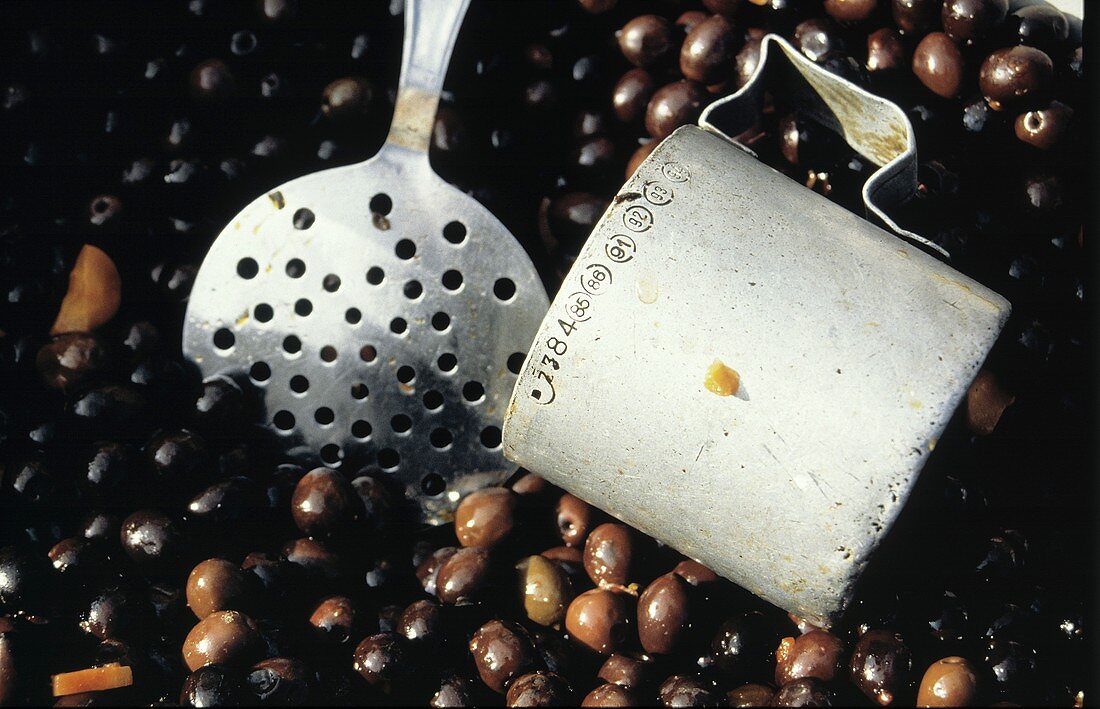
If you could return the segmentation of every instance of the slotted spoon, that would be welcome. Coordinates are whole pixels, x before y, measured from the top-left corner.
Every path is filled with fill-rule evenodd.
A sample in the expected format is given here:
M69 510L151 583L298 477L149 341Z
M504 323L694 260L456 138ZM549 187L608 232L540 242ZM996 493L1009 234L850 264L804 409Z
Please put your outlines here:
M327 170L295 179L253 200L223 229L205 258L191 294L184 325L183 350L206 377L221 374L250 380L262 395L264 419L294 457L338 467L345 458L375 465L400 479L409 498L418 501L424 522L445 523L464 493L505 480L516 468L501 453L501 424L516 377L549 300L525 249L486 208L433 173L427 153L444 75L469 0L406 0L404 48L398 92L390 133L380 153L363 163Z

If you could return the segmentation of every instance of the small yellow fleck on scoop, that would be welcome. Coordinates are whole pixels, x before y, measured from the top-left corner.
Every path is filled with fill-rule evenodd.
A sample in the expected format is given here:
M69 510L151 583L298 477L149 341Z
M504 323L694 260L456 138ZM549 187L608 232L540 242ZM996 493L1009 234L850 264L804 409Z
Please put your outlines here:
M740 384L739 374L716 358L713 363L707 368L704 384L708 390L720 396L729 396L734 395L738 392Z

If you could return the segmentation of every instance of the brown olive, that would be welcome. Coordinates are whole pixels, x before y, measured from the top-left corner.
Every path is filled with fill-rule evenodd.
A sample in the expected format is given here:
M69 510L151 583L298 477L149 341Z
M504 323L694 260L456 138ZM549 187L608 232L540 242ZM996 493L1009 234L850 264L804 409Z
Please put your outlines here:
M566 573L560 565L539 554L522 560L517 566L519 586L523 599L523 605L528 618L534 622L546 626L557 625L564 620L566 610L573 597L572 585Z
M183 551L183 535L174 521L163 513L152 510L141 510L132 514L123 521L120 533L122 545L129 557L137 564L152 567L167 568L174 564Z
M473 602L488 584L491 566L488 551L479 548L469 547L458 550L440 565L436 580L436 595L444 604L467 604Z
M608 683L597 687L588 693L582 701L580 706L585 707L640 707L648 705L642 693L635 689L621 685Z
M444 629L444 619L441 608L437 602L427 599L422 599L412 603L403 610L396 626L396 631L411 642L423 646L431 646L438 645L442 640Z
M1033 47L1017 46L994 51L984 61L979 71L979 86L989 105L996 111L1038 101L1050 87L1053 77L1053 63L1047 54Z
M334 581L340 579L346 573L343 558L321 542L312 539L305 538L289 541L282 549L282 555L287 561L300 567L311 576L323 578L328 581Z
M1008 390L994 373L989 370L982 369L968 388L966 402L966 417L968 429L979 435L988 435L992 433L1004 412L1015 400L1015 396Z
M957 42L970 43L987 37L1007 16L1009 0L945 0L941 12L942 25L946 34Z
M919 687L916 704L920 707L958 707L972 704L977 694L978 676L975 670L965 658L954 656L941 659L935 662L926 670Z
M751 28L746 34L746 40L736 55L734 61L735 66L734 77L735 86L739 88L748 83L756 72L760 60L762 39L764 35L762 32L754 32Z
M89 333L68 333L56 337L39 349L36 358L36 367L46 385L54 389L67 390L92 378L107 366L108 361L106 344L97 336Z
M225 62L219 59L211 59L198 64L192 71L190 77L191 89L196 98L205 99L223 99L234 93L235 79Z
M680 14L677 18L674 23L686 37L696 26L710 17L710 14L699 10L687 10Z
M601 14L609 11L617 5L618 0L578 0L578 4L586 11L592 14Z
M669 573L657 578L648 585L639 597L637 610L639 639L644 650L649 653L660 654L669 654L677 651L692 630L691 620L692 602L690 593L691 587L679 574Z
M635 68L626 72L618 81L612 91L612 105L616 116L623 122L631 123L643 119L646 108L655 88L655 84L652 77L645 69Z
M262 706L299 706L308 703L313 679L308 667L298 659L283 657L274 657L257 662L249 672L246 678L247 687Z
M510 535L516 523L515 515L517 504L517 495L507 488L497 487L474 492L463 498L455 512L455 533L461 545L465 547L475 547L490 548L500 543Z
M1065 104L1058 101L1052 101L1046 107L1021 114L1015 121L1015 134L1019 140L1042 150L1046 150L1058 145L1066 134L1073 119L1074 110Z
M746 684L727 692L726 699L727 706L739 708L744 707L758 707L770 705L775 693L773 689L760 684Z
M647 655L641 655L614 653L607 658L600 667L597 676L606 682L627 687L637 688L649 686L655 683L658 664L655 660Z
M964 69L964 60L961 52L952 40L943 32L933 32L923 38L914 51L912 62L912 70L919 80L932 92L944 98L954 98L959 94L962 84Z
M681 577L692 586L697 588L704 587L719 581L719 578L715 572L699 562L689 559L680 562L673 568L673 572Z
M538 656L529 634L519 624L498 620L492 620L478 628L469 641L469 649L481 678L490 689L500 694L504 694L509 683L517 677L535 669L538 663Z
M633 615L629 595L602 589L591 589L575 598L568 608L566 616L566 629L576 642L599 654L608 655L624 645L629 640L632 633Z
M685 78L707 84L712 84L723 81L729 77L734 67L733 60L741 45L744 36L737 32L727 19L720 15L714 15L695 26L687 35L681 48L679 60L681 72Z
M658 697L659 705L665 707L720 707L724 699L712 682L691 675L673 675L665 679L658 688Z
M509 685L506 696L506 707L552 707L575 706L575 702L573 690L569 683L560 675L550 672L537 671L523 675L517 678Z
M827 18L806 20L800 23L795 27L792 39L792 43L807 57L815 62L823 62L832 56L845 50L845 44L841 36L839 28Z
M419 564L416 570L416 576L425 592L431 594L436 594L437 587L438 571L443 562L455 554L459 550L455 547L444 547L435 551Z
M678 127L692 123L697 119L707 97L707 91L697 83L686 80L682 80L665 85L657 90L650 100L646 110L645 123L646 129L652 137L659 140L668 136Z
M447 707L471 707L477 705L478 693L477 680L457 674L445 676L440 683L440 687L433 695L428 703L430 707L439 709Z
M20 680L19 665L17 661L18 637L19 631L15 621L6 617L0 617L0 706L13 706Z
M356 637L360 619L360 614L355 604L350 598L343 596L331 596L321 600L314 608L309 617L309 622L313 636L325 645L341 645Z
M585 540L592 528L592 521L595 515L594 509L584 501L569 493L564 493L559 500L557 506L557 528L564 544L573 547L583 547Z
M868 630L861 635L853 651L849 664L849 668L852 681L866 696L884 706L891 704L908 685L912 668L912 659L910 651L899 634L886 630Z
M1010 25L1018 43L1038 48L1049 53L1059 49L1069 37L1069 23L1065 15L1056 8L1048 5L1032 5L1019 8L1012 12L1009 18Z
M896 72L908 66L907 55L901 36L894 30L889 28L880 28L867 36L867 58L866 67L869 72L875 73Z
M859 22L868 18L877 8L878 0L824 0L824 11L834 19L841 22Z
M827 686L818 679L809 677L792 680L778 689L771 700L771 706L788 707L828 707L833 705L833 697Z
M337 120L346 120L367 114L371 108L373 95L373 86L369 80L360 76L354 76L337 79L328 84L323 91L321 110L324 115L330 119Z
M598 585L604 583L624 585L628 583L634 570L635 542L633 531L625 525L618 523L605 523L593 530L585 541L584 552L584 567L592 581Z
M217 611L205 617L188 633L183 645L183 656L186 664L191 671L210 664L248 665L256 661L263 652L263 641L257 626L251 618L237 611Z
M819 679L826 682L831 681L837 673L843 660L844 648L843 642L836 636L826 630L816 629L805 633L796 639L792 638L784 638L776 652L775 683L781 686L793 680L807 677Z
M900 31L905 34L921 35L929 31L938 25L942 0L892 0L892 15L895 23Z
M291 510L295 523L303 534L316 537L328 537L349 533L363 517L363 504L350 482L341 473L325 468L317 468L305 474L298 482L291 501Z
M675 32L672 25L665 18L650 14L636 17L629 21L618 33L619 46L625 58L634 65L640 67L656 66L671 57L675 49Z
M256 590L250 585L248 576L236 565L224 559L213 558L204 561L195 566L188 577L186 585L186 594L187 604L200 620L216 611L233 610L244 611L249 609L249 605Z
M742 4L742 0L703 0L703 6L712 13L727 16L735 15Z
M352 668L369 683L373 685L382 685L407 679L415 674L415 668L411 651L406 640L395 632L382 632L363 639L356 648L353 655Z
M582 141L577 146L570 154L569 164L583 170L593 170L597 171L606 169L615 162L616 153L614 142L605 136L595 136Z

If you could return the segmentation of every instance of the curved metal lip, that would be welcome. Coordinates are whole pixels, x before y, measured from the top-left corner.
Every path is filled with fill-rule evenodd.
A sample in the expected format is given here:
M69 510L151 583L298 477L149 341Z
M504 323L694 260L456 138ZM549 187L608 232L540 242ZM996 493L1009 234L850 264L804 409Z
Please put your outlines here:
M755 156L751 150L737 142L735 136L741 132L724 130L718 126L723 114L758 117L760 112L760 99L766 83L765 78L776 64L784 61L805 77L810 76L826 84L832 84L850 100L860 117L888 115L895 125L903 128L896 147L905 146L883 162L875 161L873 157L865 156L881 166L867 180L861 190L864 206L869 216L900 237L947 260L952 258L947 250L928 239L902 227L887 213L889 208L916 192L917 149L914 131L906 114L897 104L874 94L843 78L825 70L804 56L786 40L776 34L767 34L762 41L760 60L750 80L736 92L712 103L703 110L698 122L699 126L726 139ZM846 129L839 133L854 148ZM886 121L878 121L879 125L890 131ZM848 128L842 117L838 121L841 128Z

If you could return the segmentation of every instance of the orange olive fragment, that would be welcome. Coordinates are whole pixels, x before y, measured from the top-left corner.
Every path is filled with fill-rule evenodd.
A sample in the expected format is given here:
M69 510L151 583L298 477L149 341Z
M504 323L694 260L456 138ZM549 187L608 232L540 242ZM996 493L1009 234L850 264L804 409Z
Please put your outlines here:
M53 689L53 696L57 697L80 693L102 691L129 686L134 682L130 666L123 666L118 663L111 663L107 665L53 675L52 679Z
M107 254L95 246L85 244L79 253L69 278L68 289L61 304L59 312L50 332L54 335L72 332L89 332L110 321L118 310L121 298L121 279L115 264Z
M740 387L740 378L737 372L717 359L707 368L704 384L708 390L720 396L736 395Z

